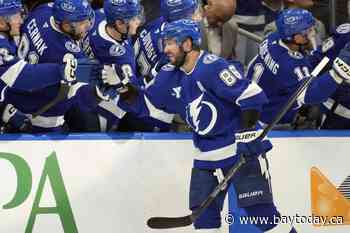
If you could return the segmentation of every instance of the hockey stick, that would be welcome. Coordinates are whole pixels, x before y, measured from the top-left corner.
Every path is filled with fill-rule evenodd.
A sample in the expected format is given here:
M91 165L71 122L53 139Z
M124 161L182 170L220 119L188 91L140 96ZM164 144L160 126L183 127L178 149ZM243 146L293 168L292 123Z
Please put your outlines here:
M189 215L181 217L152 217L147 221L147 225L151 228L157 229L176 228L181 227L188 226L195 222L198 218L213 201L217 196L220 193L235 174L246 161L244 156L240 155L239 161L229 170L227 174L222 181L221 181L207 198L206 200L202 202L200 206ZM311 73L311 77L305 80L293 94L288 100L284 107L280 110L272 122L265 128L260 136L261 139L264 138L277 122L279 122L285 114L293 105L297 98L305 91L307 87L317 76L327 64L330 60L326 57L324 57Z
M52 107L64 99L67 95L69 91L70 85L63 83L61 83L59 88L58 93L53 100L48 103L42 107L34 113L32 114L32 118L34 118L44 113L50 109Z
M261 43L263 41L263 37L260 36L254 33L248 31L242 28L238 27L238 32L239 34L244 36L251 40L256 41L254 42Z
M50 101L50 102L43 106L34 113L32 114L32 118L34 118L46 112L58 103L66 98L68 94L70 87L71 89L72 84L64 83L66 82L61 82L60 85L58 92L54 99ZM82 72L87 72L92 65L97 65L99 64L97 60L87 59L80 59L78 65L83 68L79 68L82 70L85 68L85 70L81 72L85 75L80 75L78 80L76 81L80 82L89 83L89 75L88 73L84 73ZM85 76L87 76L83 79L81 78Z

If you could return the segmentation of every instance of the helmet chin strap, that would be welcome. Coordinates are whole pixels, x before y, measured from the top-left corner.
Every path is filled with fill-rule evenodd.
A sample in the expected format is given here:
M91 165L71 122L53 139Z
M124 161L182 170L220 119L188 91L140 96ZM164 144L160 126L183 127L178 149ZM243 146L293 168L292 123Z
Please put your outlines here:
M58 23L60 24L56 23L58 24L60 30L71 37L74 40L79 40L79 38L77 38L76 31L75 27L74 26L70 24L70 30L68 31L64 30L62 26L62 23Z
M189 51L188 52L184 51L183 46L183 42L181 42L180 46L179 46L181 51L183 54L182 58L176 66L179 67L183 66L185 64L186 58L188 54L189 53L193 50L192 49Z
M6 28L7 26L6 30L2 31L1 32L7 36L9 38L13 38L13 36L11 34L11 26L9 22L9 18L8 20L5 16L4 19L4 20L6 24Z
M129 25L127 25L127 32L126 33L120 32L116 26L114 26L114 28L121 36L121 40L125 40L128 39L129 27Z

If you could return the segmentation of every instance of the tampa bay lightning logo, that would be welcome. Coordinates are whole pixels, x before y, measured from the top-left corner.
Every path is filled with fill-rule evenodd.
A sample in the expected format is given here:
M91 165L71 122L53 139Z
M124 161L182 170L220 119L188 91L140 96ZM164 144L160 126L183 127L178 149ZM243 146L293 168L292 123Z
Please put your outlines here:
M111 3L114 5L121 5L126 4L126 0L111 0Z
M109 52L111 56L121 56L125 54L126 52L126 51L125 47L119 44L114 44L110 47Z
M336 28L336 31L340 34L346 34L350 32L350 25L349 23L345 23L341 25Z
M294 24L298 21L298 17L292 16L288 17L287 16L284 20L284 23L289 25L293 25Z
M80 52L81 50L79 46L80 45L78 45L71 41L67 41L65 44L66 49L71 52L76 53Z
M181 4L182 2L182 0L167 0L166 3L168 6L176 6Z
M202 101L202 100L204 93L190 103L186 108L186 114L187 112L186 120L191 127L192 127L194 131L200 135L205 135L209 133L214 127L216 123L218 114L217 115L217 110L213 104L207 101ZM200 114L203 109L203 108L207 108L210 110L211 114L211 118L209 122L206 126L201 125L200 118Z
M72 3L71 1L65 1L63 2L62 2L60 6L61 6L61 9L67 12L70 12L71 13L75 11L76 9L76 8Z

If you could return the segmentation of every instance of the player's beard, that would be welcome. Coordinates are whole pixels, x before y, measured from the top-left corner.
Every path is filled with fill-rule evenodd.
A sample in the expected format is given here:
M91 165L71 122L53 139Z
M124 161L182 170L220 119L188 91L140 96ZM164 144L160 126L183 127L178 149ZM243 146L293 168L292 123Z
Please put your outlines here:
M186 54L182 48L180 46L180 50L179 52L175 57L174 63L173 61L172 64L177 67L180 67L184 65L186 57Z

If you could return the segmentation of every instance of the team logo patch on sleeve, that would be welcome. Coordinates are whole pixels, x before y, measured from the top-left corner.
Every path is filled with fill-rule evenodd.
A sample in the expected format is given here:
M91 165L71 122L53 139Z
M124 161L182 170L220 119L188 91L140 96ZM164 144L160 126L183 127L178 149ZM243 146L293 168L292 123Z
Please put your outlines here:
M164 65L161 69L165 71L173 71L175 68L176 67L170 64L166 64L168 65Z
M118 44L114 44L110 47L109 52L111 56L121 56L125 54L126 52L126 50L124 46Z
M81 50L79 46L80 45L78 45L71 41L67 41L65 44L66 49L71 52L76 53L80 52Z
M303 54L299 53L301 52L293 51L288 51L288 53L292 58L299 59L303 59L304 58Z
M37 53L33 51L31 51L28 56L28 60L30 64L37 64L39 61L39 57Z
M328 51L330 49L335 45L334 40L331 36L330 38L326 39L322 44L322 52L324 53Z
M342 24L336 28L337 33L341 34L345 34L350 32L350 24L348 23L344 23L346 24Z
M210 64L218 60L219 58L219 57L213 54L210 54L206 55L203 59L203 63L206 64Z

